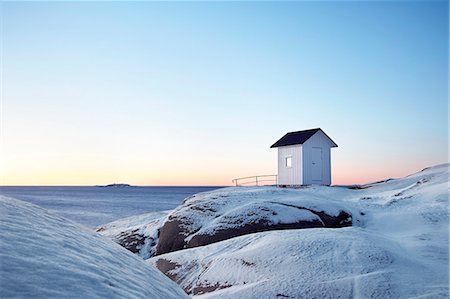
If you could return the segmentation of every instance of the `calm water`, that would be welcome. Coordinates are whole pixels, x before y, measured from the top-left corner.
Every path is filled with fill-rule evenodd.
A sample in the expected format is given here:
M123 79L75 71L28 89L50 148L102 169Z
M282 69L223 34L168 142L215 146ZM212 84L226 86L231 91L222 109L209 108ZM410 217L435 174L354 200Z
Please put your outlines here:
M33 203L47 209L51 210L64 217L75 221L86 226L93 227L125 217L151 212L175 209L182 202L184 198L199 192L214 190L221 187L137 187L115 188L85 187L18 187L2 186L0 189L0 194Z

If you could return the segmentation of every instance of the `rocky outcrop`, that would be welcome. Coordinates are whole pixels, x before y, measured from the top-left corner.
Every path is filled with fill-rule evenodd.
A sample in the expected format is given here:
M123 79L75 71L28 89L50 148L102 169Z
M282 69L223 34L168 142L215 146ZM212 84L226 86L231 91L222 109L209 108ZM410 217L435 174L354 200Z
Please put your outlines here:
M139 253L141 249L145 244L146 242L155 243L152 245L156 245L155 240L151 237L146 236L142 233L140 229L133 229L129 230L125 230L110 238L120 245L125 248L134 253ZM105 230L104 226L96 229L97 232L101 233Z
M329 199L317 198L313 195L306 196L305 190L298 190L267 187L258 188L225 188L198 194L188 198L176 209L172 211L167 215L157 219L152 215L143 215L111 223L98 228L98 232L109 237L122 246L146 259L153 256L193 247L203 246L236 237L265 231L316 228L326 227L331 228L350 226L359 219L353 219L352 212L342 206L341 202L337 202Z
M352 225L352 216L350 212L342 210L335 214L328 214L327 212L281 202L264 202L247 206L238 206L229 211L222 213L210 206L205 210L205 202L199 202L178 211L170 216L160 229L159 238L156 249L156 255L167 253L186 248L202 246L240 236L259 232L275 230L316 228L321 227L338 228ZM197 213L203 214L203 219L199 221Z
M230 284L217 282L213 284L206 282L201 282L197 281L194 283L189 283L184 286L183 290L187 293L193 295L199 295L230 287L233 286ZM172 280L178 283L181 283L185 277L177 275L177 274L183 266L169 260L162 258L156 260L155 265L159 270ZM188 271L198 267L197 262L193 262L188 266L183 268ZM209 266L205 265L205 269L202 270L207 270Z

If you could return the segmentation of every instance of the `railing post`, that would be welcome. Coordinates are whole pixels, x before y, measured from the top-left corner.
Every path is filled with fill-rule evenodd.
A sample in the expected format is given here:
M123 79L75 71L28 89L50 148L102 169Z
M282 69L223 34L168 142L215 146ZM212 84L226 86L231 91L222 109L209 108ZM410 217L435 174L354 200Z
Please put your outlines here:
M256 186L258 186L258 176L255 176L256 180Z

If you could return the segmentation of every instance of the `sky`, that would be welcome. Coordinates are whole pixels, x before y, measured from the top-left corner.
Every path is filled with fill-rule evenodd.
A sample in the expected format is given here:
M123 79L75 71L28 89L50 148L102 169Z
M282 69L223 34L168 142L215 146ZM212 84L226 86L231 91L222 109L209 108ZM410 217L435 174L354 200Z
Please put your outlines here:
M448 162L448 1L385 1L369 2L347 1L291 1L287 2L1 2L1 130L0 185L89 185L115 183L127 183L135 185L229 185L235 177L277 173L277 151L269 147L287 132L320 127L340 146L332 150L332 184L355 184L408 175L422 168Z

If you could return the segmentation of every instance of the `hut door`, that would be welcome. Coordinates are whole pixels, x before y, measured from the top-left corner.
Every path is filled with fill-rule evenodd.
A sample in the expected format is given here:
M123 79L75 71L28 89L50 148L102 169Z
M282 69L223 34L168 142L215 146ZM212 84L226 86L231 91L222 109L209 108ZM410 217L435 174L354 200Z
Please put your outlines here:
M312 181L315 182L322 182L322 148L314 147L312 149Z

